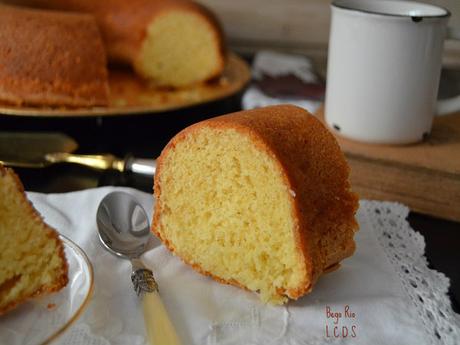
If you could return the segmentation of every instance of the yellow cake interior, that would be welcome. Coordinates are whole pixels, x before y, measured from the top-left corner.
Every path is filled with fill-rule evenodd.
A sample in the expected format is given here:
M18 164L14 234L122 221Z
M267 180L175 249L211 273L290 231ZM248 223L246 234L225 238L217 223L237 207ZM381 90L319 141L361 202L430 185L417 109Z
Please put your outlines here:
M222 68L222 59L219 46L218 35L206 18L199 14L182 10L171 10L154 18L148 26L146 36L144 40L139 58L135 64L142 74L150 77L159 85L174 86L178 87L188 85L215 76Z
M296 224L293 216L292 193L287 186L277 162L266 151L252 143L248 134L234 129L205 128L194 131L169 150L162 163L167 167L160 172L161 186L160 200L156 207L161 207L161 218L157 231L184 260L221 279L241 285L253 291L258 291L264 302L282 303L287 300L281 293L306 285L306 270L303 255L296 245L294 236Z
M24 195L17 185L16 181L11 173L2 174L0 169L0 313L11 304L15 304L41 292L57 290L67 282L67 265L63 262L65 257L61 257L62 251L55 233L45 225L37 215L33 213Z

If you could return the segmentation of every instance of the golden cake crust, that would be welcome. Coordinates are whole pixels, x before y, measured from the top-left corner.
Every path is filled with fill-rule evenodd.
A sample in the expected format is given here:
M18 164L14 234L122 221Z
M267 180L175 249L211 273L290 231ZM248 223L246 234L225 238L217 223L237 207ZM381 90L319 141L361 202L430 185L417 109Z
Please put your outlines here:
M164 168L163 157L179 142L189 135L203 127L208 127L226 129L231 128L246 134L252 139L253 144L274 158L278 163L286 185L292 193L293 218L297 220L297 230L294 235L298 249L303 253L306 270L304 282L295 289L276 291L281 295L285 295L295 299L309 292L321 274L334 270L338 267L340 261L353 254L355 247L353 236L358 227L355 216L358 205L358 196L351 192L348 180L349 168L336 140L320 121L301 108L288 105L282 105L240 112L210 119L188 127L173 138L164 149L157 163L154 187L156 205L152 227L152 231L163 241L170 251L177 252L172 243L157 230L161 215L161 175ZM198 265L187 262L196 270L221 282L244 287L237 281L226 281L206 271Z
M104 105L108 104L108 73L106 63L106 55L95 19L88 15L30 9L0 4L0 102L9 104L22 105L82 107Z
M216 44L219 48L220 54L219 68L215 70L213 74L208 76L207 80L217 77L222 73L226 62L226 46L222 28L213 13L203 6L192 1L184 0L133 0L129 1L121 0L96 1L92 0L17 0L13 3L34 7L88 13L95 17L101 31L106 48L109 60L114 63L121 63L130 65L135 68L137 73L144 78L150 78L143 74L141 69L136 68L148 25L156 18L174 10L180 10L197 14L210 24L210 28L215 32Z
M17 175L10 169L3 167L0 163L0 178L8 174L12 177L17 189L22 195L23 206L25 206L30 218L34 219L43 224L43 230L46 231L50 241L56 241L58 249L58 255L61 259L63 265L60 267L62 274L54 282L53 286L42 286L35 291L32 295L19 299L15 300L0 308L0 315L2 315L24 302L35 297L58 291L65 287L68 282L68 264L65 255L63 245L56 230L47 225L28 199L25 194L23 185ZM1 285L0 290L1 292Z

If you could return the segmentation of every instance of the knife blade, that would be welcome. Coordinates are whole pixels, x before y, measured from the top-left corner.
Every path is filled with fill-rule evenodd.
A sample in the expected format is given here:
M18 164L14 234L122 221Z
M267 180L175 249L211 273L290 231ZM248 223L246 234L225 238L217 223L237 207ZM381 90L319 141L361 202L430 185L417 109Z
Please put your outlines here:
M78 148L77 142L72 138L62 133L52 132L2 132L0 134L0 164L13 167L34 168L42 168L59 163L68 163L77 164L100 170L107 170L111 169L126 172L128 171L148 176L153 176L155 172L156 166L155 160L151 159L136 158L129 155L123 159L110 154L86 155L72 153Z
M77 142L68 136L61 133L49 132L0 132L0 162L9 166L37 168L44 167L51 164L44 159L45 155L51 152L60 152L73 153L78 147Z

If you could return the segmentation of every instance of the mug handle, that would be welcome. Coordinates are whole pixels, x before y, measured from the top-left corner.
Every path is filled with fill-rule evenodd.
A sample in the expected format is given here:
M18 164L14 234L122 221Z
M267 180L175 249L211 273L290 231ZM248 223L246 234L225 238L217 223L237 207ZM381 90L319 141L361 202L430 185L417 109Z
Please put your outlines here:
M436 115L444 115L460 111L460 95L458 95L453 97L437 101L436 111ZM448 26L447 31L446 38L455 40L460 41L460 30L455 30L449 27Z

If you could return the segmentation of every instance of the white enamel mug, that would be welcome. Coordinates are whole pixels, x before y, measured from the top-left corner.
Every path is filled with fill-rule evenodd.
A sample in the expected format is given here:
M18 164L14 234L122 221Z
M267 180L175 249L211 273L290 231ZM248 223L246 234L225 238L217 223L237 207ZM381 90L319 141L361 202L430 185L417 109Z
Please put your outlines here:
M332 16L328 57L328 65L325 108L325 120L332 129L342 136L364 142L390 144L405 144L419 141L429 134L436 109L436 103L441 67L441 59L449 12L444 8L416 2L389 0L337 0L332 3Z

